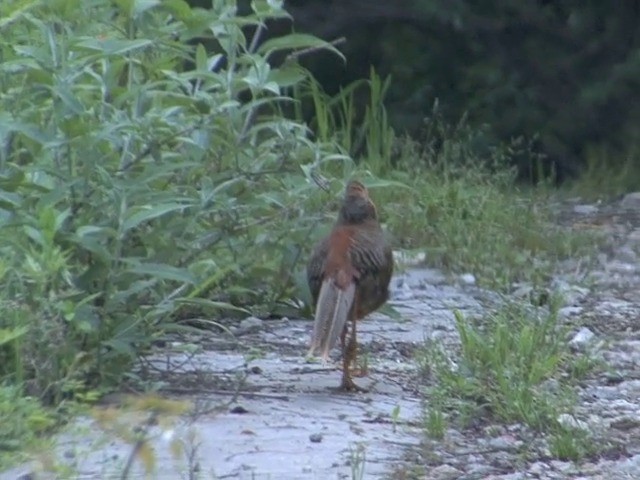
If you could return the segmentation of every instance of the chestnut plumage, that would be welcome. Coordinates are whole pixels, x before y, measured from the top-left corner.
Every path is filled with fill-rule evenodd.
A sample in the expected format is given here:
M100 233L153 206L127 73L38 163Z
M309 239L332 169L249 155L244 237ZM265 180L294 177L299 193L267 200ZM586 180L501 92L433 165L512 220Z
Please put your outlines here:
M325 361L340 336L343 352L343 374L341 388L348 390L363 390L352 381L350 365L355 362L357 350L356 322L383 305L388 299L388 288L393 270L393 257L391 248L386 240L378 219L376 208L370 198L366 188L361 182L351 181L347 185L344 199L335 224L330 234L316 245L307 266L307 277L315 308L315 318L309 354L319 354ZM349 325L351 330L348 343L346 341Z

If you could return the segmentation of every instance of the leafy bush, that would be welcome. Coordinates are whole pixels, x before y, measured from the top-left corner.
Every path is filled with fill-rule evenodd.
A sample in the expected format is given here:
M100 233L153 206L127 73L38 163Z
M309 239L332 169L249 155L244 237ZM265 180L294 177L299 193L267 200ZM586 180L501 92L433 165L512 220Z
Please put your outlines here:
M62 0L53 3L4 6L5 19L0 25L0 112L0 238L2 289L0 300L0 328L15 339L0 344L0 376L27 383L30 392L55 403L67 395L80 395L88 378L95 387L117 382L133 360L154 338L178 327L174 320L188 309L216 315L234 313L249 305L259 314L268 314L291 297L294 284L291 278L317 218L308 214L308 206L320 206L321 192L312 181L327 162L349 162L332 143L310 142L306 126L279 114L282 105L295 101L287 92L308 75L292 60L276 68L268 63L273 52L307 47L336 49L309 35L293 34L260 42L265 20L287 15L275 2L255 2L252 15L238 18L234 2L214 1L211 9L190 8L180 0L163 2ZM207 53L202 43L215 46Z

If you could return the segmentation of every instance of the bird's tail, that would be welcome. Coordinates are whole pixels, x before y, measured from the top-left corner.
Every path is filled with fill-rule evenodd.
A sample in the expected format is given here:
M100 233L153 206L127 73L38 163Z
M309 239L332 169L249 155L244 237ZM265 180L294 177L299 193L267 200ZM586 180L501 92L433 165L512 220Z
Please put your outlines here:
M319 294L316 308L314 326L310 346L309 355L313 355L319 352L323 362L328 360L330 350L334 347L338 337L343 330L354 301L355 293L355 284L352 280L344 289L340 288L332 278L328 278L323 281Z

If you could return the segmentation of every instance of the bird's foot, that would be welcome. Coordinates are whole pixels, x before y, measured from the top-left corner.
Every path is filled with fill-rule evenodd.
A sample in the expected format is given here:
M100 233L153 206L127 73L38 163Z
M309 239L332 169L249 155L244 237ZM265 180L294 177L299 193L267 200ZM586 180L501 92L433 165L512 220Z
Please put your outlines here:
M360 366L358 367L353 367L350 372L352 376L354 376L358 378L360 378L368 376L369 372L369 370L367 366Z
M358 385L349 377L343 377L341 384L337 389L343 391L358 392L367 393L368 389L365 388Z

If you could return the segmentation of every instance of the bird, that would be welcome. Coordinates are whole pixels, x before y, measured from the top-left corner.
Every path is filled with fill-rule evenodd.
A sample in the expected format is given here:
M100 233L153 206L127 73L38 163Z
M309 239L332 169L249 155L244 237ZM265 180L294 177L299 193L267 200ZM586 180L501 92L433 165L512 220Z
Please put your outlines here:
M377 211L366 187L356 179L347 183L343 200L335 223L330 233L315 245L307 265L307 279L315 309L314 322L308 355L319 354L324 363L328 360L329 354L340 336L342 351L342 379L339 389L349 391L367 391L353 381L350 365L355 363L357 352L356 322L382 306L389 298L389 285L393 272L393 255L378 219ZM350 334L347 343L346 339L350 323Z

